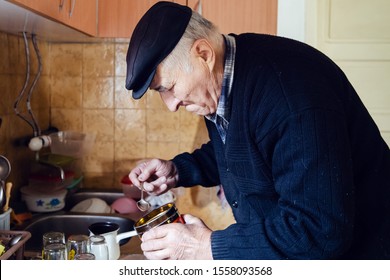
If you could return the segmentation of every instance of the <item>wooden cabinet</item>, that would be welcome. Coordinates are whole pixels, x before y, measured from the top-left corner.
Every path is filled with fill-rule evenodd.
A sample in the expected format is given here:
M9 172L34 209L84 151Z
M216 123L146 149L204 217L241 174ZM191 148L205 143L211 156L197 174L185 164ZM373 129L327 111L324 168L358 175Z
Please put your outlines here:
M223 34L232 33L237 33L235 34L250 32L272 34L276 34L277 24L277 0L201 0L202 14L205 18L213 22ZM193 8L198 4L199 0L188 0L188 5Z
M59 22L91 36L103 38L130 38L135 26L146 11L159 0L8 0L8 1L54 21ZM194 8L200 3L202 8L202 15L217 25L222 33L237 33L250 32L276 34L277 10L277 0L170 0Z
M277 6L277 0L201 0L202 15L217 25L222 33L233 33L254 32L261 33L276 34ZM125 38L129 38L137 23L142 16L157 0L99 0L98 23L98 37ZM178 0L172 1L184 5L188 4L192 9L198 5L199 0Z
M117 38L129 38L138 22L148 9L156 3L160 1L158 0L99 0L98 19L98 37ZM174 1L175 2L185 5L187 0Z
M97 36L97 0L21 0L10 0L8 1L52 20L59 22L91 36Z

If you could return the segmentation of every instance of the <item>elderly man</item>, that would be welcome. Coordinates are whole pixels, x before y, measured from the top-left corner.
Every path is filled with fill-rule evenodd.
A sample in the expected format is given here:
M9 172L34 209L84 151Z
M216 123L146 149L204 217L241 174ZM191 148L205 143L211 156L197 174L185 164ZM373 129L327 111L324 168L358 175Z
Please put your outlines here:
M128 175L135 186L142 184L148 193L157 195L177 186L189 187L195 185L207 187L222 185L237 222L223 230L212 231L199 219L190 215L184 215L186 224L168 224L153 229L143 235L141 247L146 257L153 259L390 259L390 152L377 127L344 74L329 58L311 47L289 39L259 34L221 35L214 25L187 7L169 2L157 2L142 18L135 29L128 48L126 89L130 89L135 100L141 98L148 88L157 91L168 108L175 113L181 105L188 111L205 117L210 141L192 153L183 153L170 160L155 159L135 167Z

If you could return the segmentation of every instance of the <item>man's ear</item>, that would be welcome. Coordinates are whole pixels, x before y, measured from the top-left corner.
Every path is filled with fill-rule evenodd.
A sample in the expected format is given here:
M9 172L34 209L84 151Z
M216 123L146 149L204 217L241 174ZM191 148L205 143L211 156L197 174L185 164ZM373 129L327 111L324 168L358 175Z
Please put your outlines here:
M215 64L216 56L214 49L210 43L205 39L199 39L194 42L192 47L191 49L191 53L197 58L201 59L207 64L211 72L213 69Z

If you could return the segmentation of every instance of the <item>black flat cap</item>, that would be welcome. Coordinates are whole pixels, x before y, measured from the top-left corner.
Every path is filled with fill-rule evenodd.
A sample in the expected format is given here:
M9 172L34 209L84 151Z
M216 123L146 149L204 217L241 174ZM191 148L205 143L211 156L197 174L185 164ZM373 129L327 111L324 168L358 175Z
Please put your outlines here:
M130 41L126 59L127 65L126 88L133 91L132 95L134 99L138 99L142 97L148 88L155 74L157 66L172 52L184 33L193 12L189 7L170 2L161 1L152 6L144 15L138 23L133 33Z

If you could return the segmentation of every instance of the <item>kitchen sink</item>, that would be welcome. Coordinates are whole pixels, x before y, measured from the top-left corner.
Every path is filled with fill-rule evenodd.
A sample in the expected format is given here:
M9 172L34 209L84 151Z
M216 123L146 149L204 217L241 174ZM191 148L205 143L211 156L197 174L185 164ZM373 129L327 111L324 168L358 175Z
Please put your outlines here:
M90 213L70 212L69 210L78 203L86 199L93 198L99 198L104 200L109 205L117 199L124 196L123 192L119 192L96 190L83 190L69 195L65 201L65 208L61 211L49 213L34 214L32 219L26 223L17 227L20 230L31 232L31 238L25 243L25 251L40 251L42 247L42 237L44 233L51 231L57 231L65 233L66 238L73 234L82 234L89 235L88 227L92 224L98 222L111 222L119 225L119 233L133 230L134 218L127 216L114 213L107 214L103 213ZM120 240L120 245L123 245L128 242L130 238Z
M42 237L45 232L54 231L64 232L66 239L73 234L82 234L89 235L88 226L94 223L101 222L109 222L119 224L119 233L133 230L134 221L125 217L113 214L108 215L98 214L87 214L59 213L54 214L49 214L41 215L23 227L23 230L31 233L31 238L25 243L25 250L30 251L39 251L42 247ZM126 243L131 239L129 238L121 240L120 246Z

